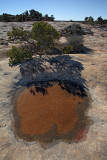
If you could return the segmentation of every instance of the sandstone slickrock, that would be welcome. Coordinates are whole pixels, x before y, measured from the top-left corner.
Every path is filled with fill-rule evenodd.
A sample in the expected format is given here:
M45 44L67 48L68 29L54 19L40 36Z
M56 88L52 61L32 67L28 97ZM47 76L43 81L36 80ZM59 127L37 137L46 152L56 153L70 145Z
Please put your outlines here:
M93 32L93 36L89 35L84 35L84 45L91 50L85 54L72 54L64 56L43 56L43 59L41 59L40 63L35 61L40 57L36 57L29 64L29 62L19 65L13 67L9 67L8 62L8 58L0 58L0 160L56 160L105 160L107 157L107 152L106 148L107 142L106 143L107 135L107 118L106 114L107 110L107 37L102 37L102 34L106 34L106 31L100 30L97 28L90 27ZM72 81L77 81L84 84L87 88L92 100L90 103L90 107L86 114L92 121L92 122L88 129L85 137L80 142L76 143L68 143L61 141L54 142L47 146L48 147L42 146L37 142L26 142L19 138L15 137L13 127L12 103L12 99L17 89L31 81L46 80L57 79L64 79ZM17 23L0 23L0 33L2 33L2 38L6 40L6 32L2 32L5 25L5 30L11 30L12 25L22 25L30 29L33 22ZM73 22L49 22L58 30L62 29L67 26ZM3 51L9 48L12 44L9 43L9 45L5 47L1 45L0 48L1 55ZM86 26L82 23L81 26Z

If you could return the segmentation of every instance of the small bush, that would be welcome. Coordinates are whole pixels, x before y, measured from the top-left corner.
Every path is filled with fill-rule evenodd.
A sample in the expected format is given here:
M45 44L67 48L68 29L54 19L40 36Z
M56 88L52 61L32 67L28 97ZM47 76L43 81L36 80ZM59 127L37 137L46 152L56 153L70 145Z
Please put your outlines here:
M69 37L68 40L68 45L65 46L62 51L64 53L69 53L67 54L71 53L75 53L73 52L77 53L83 51L84 47L83 44L83 40L81 36L75 35L73 35Z
M83 49L83 38L80 36L76 35L72 35L69 39L68 37L68 44L73 46L74 51L77 52L81 52Z
M12 40L16 40L27 41L31 36L31 32L28 31L23 29L23 27L14 27L13 25L12 30L13 31L9 31L8 30L7 35L9 39L9 41Z
M71 27L72 34L80 34L81 32L81 28L80 24L73 24Z
M61 31L60 31L62 36L70 36L74 34L81 35L82 33L82 29L80 25L81 24L73 24L71 25L70 25L66 27Z
M22 62L28 59L32 58L32 55L29 50L27 50L23 48L16 48L14 45L10 51L8 51L9 61L9 65L12 65L17 63Z
M7 32L7 33L9 40L17 40L17 42L24 42L24 44L23 44L26 49L26 50L22 48L18 49L15 47L11 48L13 49L9 51L8 54L10 58L9 60L9 64L13 64L24 61L25 60L32 57L33 54L37 54L41 52L41 51L45 51L50 48L54 47L54 40L58 38L59 38L59 32L49 24L44 22L40 22L38 23L34 23L32 29L32 31L28 31L23 29L23 27L12 27L12 31Z
M73 52L74 51L74 47L71 45L67 45L63 48L62 52L65 54L69 54Z
M54 47L54 40L58 38L59 38L59 32L49 24L45 22L38 22L40 23L35 23L33 24L32 33L32 37L35 41L36 39L37 45L40 49L41 50L48 50L46 49Z

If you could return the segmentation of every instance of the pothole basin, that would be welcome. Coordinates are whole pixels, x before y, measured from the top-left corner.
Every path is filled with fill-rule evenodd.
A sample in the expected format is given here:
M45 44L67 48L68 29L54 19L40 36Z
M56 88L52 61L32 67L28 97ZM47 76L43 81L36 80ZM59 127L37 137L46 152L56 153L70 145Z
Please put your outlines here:
M17 92L13 100L13 105L14 127L15 135L18 137L27 141L38 141L44 143L49 143L60 139L66 141L78 141L82 139L85 135L88 125L89 119L87 119L86 115L86 111L89 106L89 97L87 97L85 91L82 87L72 83L68 81L60 81L56 82L39 82L20 89Z

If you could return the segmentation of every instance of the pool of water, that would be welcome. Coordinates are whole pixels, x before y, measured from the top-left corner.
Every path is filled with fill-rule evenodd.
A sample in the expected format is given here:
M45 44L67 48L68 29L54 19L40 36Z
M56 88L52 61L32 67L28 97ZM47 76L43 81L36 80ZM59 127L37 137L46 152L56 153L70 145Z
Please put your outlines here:
M69 82L63 81L65 82L44 82L36 83L20 89L14 98L13 103L14 129L17 136L27 141L39 141L45 143L49 143L58 140L58 139L70 141L75 140L79 140L83 137L85 132L86 132L87 120L85 113L85 112L88 107L89 103L88 104L89 101L83 89L77 85L72 84Z

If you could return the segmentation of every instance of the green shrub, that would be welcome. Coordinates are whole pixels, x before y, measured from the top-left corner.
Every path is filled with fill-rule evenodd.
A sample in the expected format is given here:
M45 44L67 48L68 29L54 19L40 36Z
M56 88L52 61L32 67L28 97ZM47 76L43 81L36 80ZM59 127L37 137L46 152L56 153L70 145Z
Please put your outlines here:
M20 28L14 27L12 27L12 31L7 32L7 34L9 38L9 40L18 40L25 41L29 43L31 46L31 44L36 47L40 49L38 50L44 50L48 48L50 48L54 46L54 40L58 38L59 38L59 32L49 24L45 22L38 22L40 23L35 23L34 22L33 27L31 32L23 29L23 27L18 27Z
M67 45L63 48L62 52L65 54L69 54L73 52L74 51L74 47L71 45Z
M104 23L103 22L103 20L101 16L97 18L97 22L100 24Z
M35 41L36 39L37 45L38 48L39 46L40 50L48 50L46 49L54 47L54 40L58 38L59 38L59 34L58 31L49 24L45 22L38 22L40 23L35 23L33 24L32 33L32 37Z
M68 40L68 44L73 46L74 52L81 52L83 49L83 38L81 36L75 35L73 35L69 37Z
M84 47L83 44L83 40L81 36L75 35L73 35L69 37L68 40L68 44L63 48L62 52L64 53L68 53L68 54L76 52L74 53L77 53L83 51Z
M12 65L17 63L22 62L28 59L32 58L32 55L29 50L27 50L23 48L17 48L14 46L12 46L12 48L9 52L8 50L9 61L9 65Z
M14 27L12 27L12 31L7 32L8 37L9 35L9 40L13 40L22 41L24 42L24 48L26 48L26 50L19 48L21 49L18 49L14 47L8 52L9 58L10 56L9 64L14 64L22 61L30 57L30 59L32 54L33 56L33 53L37 53L42 51L45 50L45 51L50 48L54 47L54 40L58 38L59 38L59 32L54 29L51 25L45 22L41 22L37 23L34 23L33 26L32 31L28 31L23 29L23 27L18 27L20 28Z
M80 25L81 24L77 24L75 23L66 27L62 30L60 31L62 36L66 36L66 37L70 36L74 34L81 35L82 31L82 29Z
M82 29L80 25L81 24L73 24L71 27L72 34L80 34Z
M2 13L4 14L0 17L2 17L2 21L5 22L11 22L11 17L10 19L9 14L5 13Z
M31 32L24 30L23 27L14 27L13 25L12 30L13 31L8 31L7 33L7 37L8 35L9 40L16 40L27 41L31 36Z

